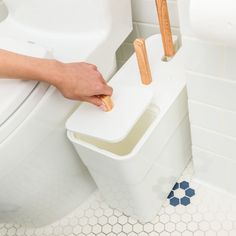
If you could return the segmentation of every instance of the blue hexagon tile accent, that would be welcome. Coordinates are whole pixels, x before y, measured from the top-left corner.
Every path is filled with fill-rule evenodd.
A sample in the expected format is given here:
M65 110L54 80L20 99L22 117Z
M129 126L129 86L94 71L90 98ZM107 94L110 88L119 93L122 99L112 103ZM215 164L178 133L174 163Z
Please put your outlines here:
M189 183L186 181L182 181L180 184L180 188L185 190L185 189L189 188Z
M175 197L174 197L170 199L170 203L172 206L176 206L180 204L180 199Z
M191 188L190 188L186 190L185 191L185 195L189 197L193 197L195 194L195 190Z
M183 181L179 183L177 182L174 186L172 190L169 194L167 198L169 199L171 205L175 207L179 205L187 206L188 205L192 202L191 201L190 199L195 195L195 190L191 188L190 187L189 182L185 181ZM179 189L181 189L185 192L183 193L186 195L181 198L177 198L179 197L175 196L175 191Z
M179 183L176 183L173 188L173 190L175 190L179 188Z
M186 206L190 204L190 198L189 198L185 196L186 197L181 198L180 201L181 205L182 205Z
M168 199L172 199L170 198L174 197L174 191L173 190L169 193L168 198Z

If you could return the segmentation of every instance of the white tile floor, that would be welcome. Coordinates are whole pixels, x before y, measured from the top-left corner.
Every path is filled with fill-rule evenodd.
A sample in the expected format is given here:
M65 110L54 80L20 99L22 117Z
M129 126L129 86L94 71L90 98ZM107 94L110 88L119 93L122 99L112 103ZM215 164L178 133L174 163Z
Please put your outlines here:
M228 235L236 236L236 197L215 190L198 183L192 178L193 174L192 164L190 164L178 182L187 181L190 188L194 189L195 195L189 198L191 202L182 201L186 206L179 204L176 206L172 206L169 198L164 204L160 212L153 221L143 224L131 218L124 215L118 211L110 208L103 200L99 193L95 192L83 205L72 214L53 224L43 228L33 229L27 229L18 225L4 224L0 225L0 236L73 236L77 235L82 236L159 236L165 236L169 235L174 236L189 236L194 235L199 236L204 235L208 236L215 235L223 236ZM174 190L174 194L171 198L175 197L179 199L183 198L185 193L181 188Z

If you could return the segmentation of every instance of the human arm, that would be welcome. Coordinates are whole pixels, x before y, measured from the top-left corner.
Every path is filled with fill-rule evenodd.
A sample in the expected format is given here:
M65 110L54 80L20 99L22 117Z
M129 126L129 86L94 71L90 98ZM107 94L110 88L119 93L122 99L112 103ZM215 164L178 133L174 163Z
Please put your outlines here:
M56 60L50 59L42 59L26 56L20 55L15 53L0 49L0 78L17 78L27 80L32 80L43 81L53 85L67 98L77 100L89 102L95 105L99 106L104 110L104 105L102 101L98 96L101 95L105 95L112 96L112 88L107 85L101 74L97 69L95 65L90 64L82 62L74 63L63 63Z

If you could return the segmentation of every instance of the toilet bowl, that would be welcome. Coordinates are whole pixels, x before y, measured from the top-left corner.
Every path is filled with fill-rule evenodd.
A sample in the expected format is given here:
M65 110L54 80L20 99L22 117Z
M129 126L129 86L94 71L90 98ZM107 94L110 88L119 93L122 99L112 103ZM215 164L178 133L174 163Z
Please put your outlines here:
M67 139L64 124L66 120L79 104L75 101L65 99L53 86L40 82L4 79L0 81L0 130L0 222L16 223L31 226L42 226L57 220L77 208L95 189L95 185L88 172L78 157L72 146ZM130 0L69 0L45 0L41 1L27 0L6 0L4 2L8 10L8 15L5 20L0 23L0 47L26 55L44 58L51 57L64 62L85 61L96 64L107 80L115 70L115 52L132 28Z

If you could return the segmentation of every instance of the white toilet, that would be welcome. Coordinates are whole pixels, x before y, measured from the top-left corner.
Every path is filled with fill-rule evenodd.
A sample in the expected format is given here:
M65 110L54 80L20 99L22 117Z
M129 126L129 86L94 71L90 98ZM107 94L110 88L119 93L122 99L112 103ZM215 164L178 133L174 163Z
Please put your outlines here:
M81 204L95 188L93 181L67 139L65 129L65 121L78 105L78 103L64 98L55 88L47 84L30 81L10 80L0 80L0 184L1 188L0 195L0 222L17 223L32 226L39 226L48 224L68 214ZM0 48L6 49L28 55L39 57L52 57L65 62L82 60L96 64L107 80L116 69L115 54L116 50L132 29L130 0L19 0L3 0L8 10L8 17L0 23Z

